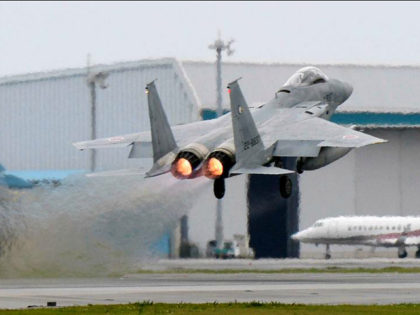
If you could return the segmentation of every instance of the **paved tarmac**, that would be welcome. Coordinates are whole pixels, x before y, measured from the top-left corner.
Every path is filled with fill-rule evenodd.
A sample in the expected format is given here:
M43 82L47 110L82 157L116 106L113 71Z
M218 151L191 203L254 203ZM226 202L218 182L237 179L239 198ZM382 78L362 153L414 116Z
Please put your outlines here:
M315 274L311 273L291 274L249 274L143 274L129 275L119 278L89 279L21 279L17 280L9 279L0 281L0 308L26 308L30 306L46 306L47 302L56 302L58 306L97 304L111 304L148 301L172 303L187 302L197 303L210 302L248 302L252 301L315 304L382 304L405 303L420 303L420 274L403 274L389 273L367 274Z
M146 301L173 303L186 302L198 303L209 302L247 302L254 301L292 303L323 304L373 304L420 303L420 274L374 273L376 274L362 273L337 274L327 273L270 274L258 273L258 270L275 270L299 268L303 269L312 268L381 268L393 266L406 267L420 267L420 259L399 259L372 258L368 259L274 259L252 260L240 259L232 260L196 259L180 260L159 260L143 266L145 270L203 269L221 270L225 269L242 270L255 270L257 273L221 274L190 273L182 274L135 274L117 278L57 279L0 279L0 308L25 308L29 306L46 306L47 302L56 302L58 306L97 304L110 304Z

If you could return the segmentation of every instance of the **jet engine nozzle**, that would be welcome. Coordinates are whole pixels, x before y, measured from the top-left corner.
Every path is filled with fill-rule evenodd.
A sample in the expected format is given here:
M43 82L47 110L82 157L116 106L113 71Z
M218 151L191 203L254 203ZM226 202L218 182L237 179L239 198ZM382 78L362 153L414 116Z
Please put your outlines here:
M182 179L187 179L194 178L200 175L200 166L203 160L208 153L208 149L203 145L196 143L194 143L189 145L180 151L177 155L175 159L172 164L171 172L175 178Z
M209 155L203 164L203 171L205 176L212 179L223 178L228 177L229 171L235 163L235 154L230 150L224 147L219 147L209 154Z

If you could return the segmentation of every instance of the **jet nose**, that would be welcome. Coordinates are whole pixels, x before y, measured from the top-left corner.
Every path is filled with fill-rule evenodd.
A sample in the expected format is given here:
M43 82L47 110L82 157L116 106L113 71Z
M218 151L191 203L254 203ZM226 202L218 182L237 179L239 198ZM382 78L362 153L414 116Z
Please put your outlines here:
M294 234L291 236L292 239L296 241L300 241L302 238L303 232L298 232Z

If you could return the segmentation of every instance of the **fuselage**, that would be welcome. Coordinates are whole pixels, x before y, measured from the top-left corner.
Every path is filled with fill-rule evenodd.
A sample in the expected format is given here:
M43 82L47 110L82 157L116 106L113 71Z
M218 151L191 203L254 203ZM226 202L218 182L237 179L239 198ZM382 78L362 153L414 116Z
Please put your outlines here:
M407 246L414 246L420 244L420 217L410 216L405 217L399 216L352 216L350 217L334 217L322 219L315 222L311 227L292 235L292 239L306 243L321 244L363 245L391 247L404 245Z
M275 97L263 105L250 109L251 119L257 130L257 136L263 147L255 159L262 160L255 164L267 166L279 162L271 154L277 139L271 139L269 135L274 134L277 127L287 129L287 125L292 126L314 118L321 118L329 120L334 113L337 107L347 100L352 92L352 87L347 83L334 79L330 79L318 69L314 67L306 67L298 71L275 93ZM183 139L178 145L180 149L172 164L171 171L174 176L180 179L189 179L204 175L213 179L230 177L230 168L236 164L236 147L234 142L231 113L210 121L204 121L188 124L188 132L184 131L183 126L172 128L176 138ZM350 148L336 148L328 146L317 151L317 156L311 155L303 157L296 155L296 167L292 170L300 173L306 170L313 170L324 166L340 158L349 152ZM298 138L300 130L296 130L297 135L292 135L290 139ZM249 133L249 129L243 128L240 132ZM305 130L310 135L311 131Z
M266 103L256 108L251 108L251 113L255 122L261 133L265 132L264 127L264 123L279 114L291 108L302 106L301 111L301 115L308 115L305 112L312 110L311 117L319 117L329 120L337 108L349 98L352 93L353 89L351 85L345 82L334 79L328 79L321 82L311 84L309 83L301 85L286 85L278 90L275 97ZM189 133L194 134L200 134L200 130L207 131L202 136L194 138L194 142L202 144L211 150L225 142L233 141L230 112L218 118L211 120L197 122L189 124ZM287 122L292 122L296 117L295 111ZM185 143L181 143L181 147L191 142L187 137ZM177 126L174 126L174 132L177 133ZM303 107L301 103L306 103L307 107ZM213 127L209 132L209 126ZM299 73L300 69L294 76ZM319 104L323 104L320 108Z

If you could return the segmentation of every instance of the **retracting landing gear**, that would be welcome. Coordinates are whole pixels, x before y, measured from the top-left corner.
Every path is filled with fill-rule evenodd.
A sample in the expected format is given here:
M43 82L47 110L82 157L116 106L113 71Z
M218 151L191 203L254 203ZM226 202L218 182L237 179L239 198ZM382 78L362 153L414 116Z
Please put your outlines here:
M218 178L214 180L213 191L214 189L214 194L217 199L221 199L224 197L225 191L225 182L224 178Z
M327 260L331 258L330 245L328 244L326 244L326 248L325 259L327 259Z
M407 252L404 246L402 246L398 248L398 257L401 258L406 258L407 256ZM416 254L417 256L417 251Z
M293 187L292 180L286 175L282 175L279 179L279 188L281 196L286 199L290 197L292 193L293 189Z

